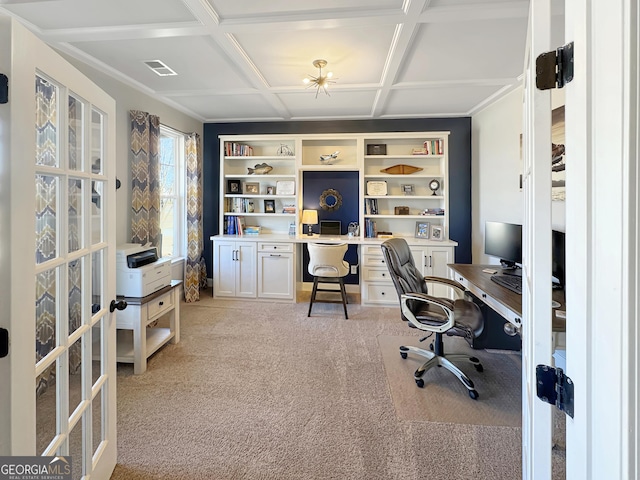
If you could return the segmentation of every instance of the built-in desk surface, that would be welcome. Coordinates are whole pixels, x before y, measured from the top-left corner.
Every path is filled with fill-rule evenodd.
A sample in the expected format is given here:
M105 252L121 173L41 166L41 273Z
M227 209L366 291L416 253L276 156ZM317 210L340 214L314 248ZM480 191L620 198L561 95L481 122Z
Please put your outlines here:
M522 314L522 296L492 281L491 278L492 274L483 272L483 269L489 268L496 270L498 274L502 273L500 266L494 265L454 264L448 264L449 268L454 272L456 280L460 281L460 277L468 283L461 282L475 294L473 287L481 292L480 297L483 300L491 300L486 302L490 306L499 313L503 314L500 308L494 308L492 301L498 303L498 307L502 306L507 308L516 317L521 318ZM557 317L555 312L558 310L564 310L565 299L563 290L554 290L552 299L560 303L559 309L553 309L552 324L552 328L554 332L566 331L566 320ZM482 298L482 293L491 298ZM507 316L503 315L508 320L514 322Z

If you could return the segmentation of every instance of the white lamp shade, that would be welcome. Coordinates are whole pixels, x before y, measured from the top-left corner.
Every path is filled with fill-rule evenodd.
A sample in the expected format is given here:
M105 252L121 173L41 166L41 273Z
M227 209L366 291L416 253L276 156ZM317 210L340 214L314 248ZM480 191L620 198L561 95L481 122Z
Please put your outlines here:
M303 210L302 215L301 223L306 224L314 225L318 224L318 214L317 210Z

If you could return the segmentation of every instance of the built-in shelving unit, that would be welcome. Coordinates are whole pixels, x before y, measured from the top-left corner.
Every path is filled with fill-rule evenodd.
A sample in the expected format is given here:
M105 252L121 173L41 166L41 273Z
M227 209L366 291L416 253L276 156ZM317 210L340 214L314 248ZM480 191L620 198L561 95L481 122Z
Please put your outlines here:
M440 238L448 239L449 209L448 132L388 132L382 133L347 134L275 135L220 135L221 169L220 183L221 199L220 233L229 233L229 220L239 216L244 217L245 225L261 227L261 233L287 233L292 222L297 232L301 231L299 212L302 205L303 171L359 171L360 212L358 220L362 237L370 236L372 229L365 228L365 224L374 224L377 232L390 232L395 235L414 237L418 222L441 227ZM402 165L418 170L412 173L390 173L384 170ZM384 192L370 189L371 182L384 182ZM226 155L237 150L251 153L244 155ZM440 185L434 191L429 185L435 180ZM265 163L269 172L259 170ZM281 194L281 186L286 186L286 194ZM325 158L336 152L335 158ZM258 173L249 173L255 168Z

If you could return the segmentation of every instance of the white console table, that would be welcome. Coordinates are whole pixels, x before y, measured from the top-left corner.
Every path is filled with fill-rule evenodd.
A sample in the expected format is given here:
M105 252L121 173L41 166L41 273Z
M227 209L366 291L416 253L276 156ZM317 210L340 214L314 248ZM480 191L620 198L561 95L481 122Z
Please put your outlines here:
M171 285L143 298L119 296L117 300L125 300L128 305L126 309L117 312L116 318L117 340L117 362L134 363L134 374L140 374L146 372L147 358L168 342L174 344L180 341L180 291L179 286L182 282L178 280L172 280ZM150 323L166 314L170 314L168 328L155 327L147 328Z

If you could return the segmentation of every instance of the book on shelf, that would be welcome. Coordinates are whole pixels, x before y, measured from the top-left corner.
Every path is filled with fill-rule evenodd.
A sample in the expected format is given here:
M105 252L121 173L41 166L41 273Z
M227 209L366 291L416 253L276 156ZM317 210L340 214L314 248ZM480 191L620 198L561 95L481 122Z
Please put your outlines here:
M253 148L250 146L245 144L241 144L233 142L225 142L225 156L253 156Z
M245 226L244 229L244 233L247 235L256 235L260 234L261 230L261 227L259 226Z
M444 143L443 139L432 139L430 140L426 140L423 144L423 148L420 153L415 153L415 148L413 154L432 155L444 155Z
M422 211L420 215L431 215L442 216L446 213L445 212L443 208L428 208Z
M377 236L377 229L376 222L373 220L369 219L365 219L365 237L368 238L376 238Z
M245 218L241 216L235 216L231 215L229 216L225 216L224 225L224 233L228 235L243 235L245 230Z
M296 209L295 205L284 205L283 208L282 213L287 214L294 214L296 213Z
M373 215L378 214L378 203L377 199L373 198L368 198L366 199L365 200L365 214L368 214Z

